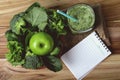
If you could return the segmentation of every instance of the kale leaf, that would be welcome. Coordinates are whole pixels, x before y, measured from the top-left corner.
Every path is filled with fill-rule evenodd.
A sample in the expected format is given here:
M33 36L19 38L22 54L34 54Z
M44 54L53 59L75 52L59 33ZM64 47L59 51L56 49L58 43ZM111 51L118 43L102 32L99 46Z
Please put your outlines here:
M26 21L30 23L32 26L33 27L38 27L39 30L42 31L44 30L47 24L47 20L48 18L45 10L41 7L32 7L34 8L30 9L28 13L26 13L24 17Z
M62 64L59 58L58 58L54 56L44 56L43 58L43 62L46 67L51 70L55 72L60 71L62 68Z
M24 12L27 13L33 9L35 7L40 7L40 4L37 2L34 3Z

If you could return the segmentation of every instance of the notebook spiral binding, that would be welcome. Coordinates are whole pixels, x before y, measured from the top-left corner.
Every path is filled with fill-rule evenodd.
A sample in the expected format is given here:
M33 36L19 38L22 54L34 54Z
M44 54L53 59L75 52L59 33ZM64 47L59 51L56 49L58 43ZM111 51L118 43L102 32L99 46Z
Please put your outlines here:
M111 52L110 51L107 47L103 42L99 36L98 37L97 33L95 33L96 38L98 39L103 46L107 52Z

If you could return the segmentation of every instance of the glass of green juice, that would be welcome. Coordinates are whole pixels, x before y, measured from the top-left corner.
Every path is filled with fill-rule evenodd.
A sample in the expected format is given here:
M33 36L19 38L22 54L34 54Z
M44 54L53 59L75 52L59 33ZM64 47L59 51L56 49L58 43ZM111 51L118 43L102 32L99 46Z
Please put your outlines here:
M74 21L68 18L68 24L73 34L74 33L84 33L89 31L93 29L93 26L95 22L95 14L93 9L90 5L86 4L76 4L68 8L66 13L70 16L75 18L77 21Z

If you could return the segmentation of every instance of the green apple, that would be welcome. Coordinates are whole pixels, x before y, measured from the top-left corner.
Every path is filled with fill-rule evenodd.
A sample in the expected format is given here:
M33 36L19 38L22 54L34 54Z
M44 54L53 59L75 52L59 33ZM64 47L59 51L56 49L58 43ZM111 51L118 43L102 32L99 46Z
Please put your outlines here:
M54 46L54 41L52 37L47 33L43 32L37 32L39 33L35 33L30 39L29 46L31 50L34 54L43 56L44 55L49 54L52 50Z

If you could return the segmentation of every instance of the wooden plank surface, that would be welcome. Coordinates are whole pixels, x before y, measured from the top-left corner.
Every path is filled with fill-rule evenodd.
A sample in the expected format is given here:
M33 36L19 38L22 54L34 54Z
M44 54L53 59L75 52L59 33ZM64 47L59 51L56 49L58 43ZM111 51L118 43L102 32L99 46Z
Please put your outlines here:
M3 64L1 65L0 66L0 80L17 80L15 79L20 80L75 80L75 79L69 70L64 66L64 69L59 72L55 73L51 71L50 71L46 68L38 70L31 70L27 69L29 70L19 67L21 66L15 67L11 66L7 61L2 59L1 61L0 59L0 64ZM88 76L83 79L84 80L119 80L120 78L120 70L119 66L120 68L120 63L119 59L120 55L119 54L115 54L111 56L105 60L94 69Z
M21 68L20 66L14 67L10 65L12 64L10 64L4 59L0 59L0 64L3 64L1 65L0 66L0 80L74 80L75 79L69 70L64 66L64 69L61 71L56 73L51 71L46 68L41 69L37 70L32 70Z
M32 4L33 2L38 1L40 2L42 6L47 7L55 7L60 9L69 7L70 6L74 4L82 2L83 3L94 4L99 3L102 5L102 9L104 16L105 21L106 19L106 23L108 30L109 34L111 43L111 49L113 53L113 54L100 64L88 75L82 80L120 80L120 42L120 0L0 0L0 57L3 58L5 54L8 50L6 46L6 41L5 37L3 33L9 28L9 22L10 20L15 14L25 10L28 6ZM38 79L43 80L74 80L74 77L68 69L64 66L63 70L57 73L52 72L46 69L38 70L40 71L32 70L27 70L19 68L16 69L15 67L7 67L9 64L5 61L2 58L0 61L0 80L38 80ZM22 71L20 74L19 71Z

